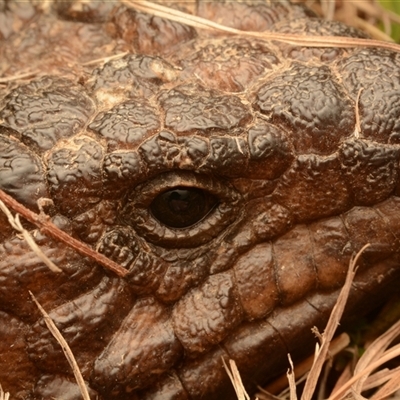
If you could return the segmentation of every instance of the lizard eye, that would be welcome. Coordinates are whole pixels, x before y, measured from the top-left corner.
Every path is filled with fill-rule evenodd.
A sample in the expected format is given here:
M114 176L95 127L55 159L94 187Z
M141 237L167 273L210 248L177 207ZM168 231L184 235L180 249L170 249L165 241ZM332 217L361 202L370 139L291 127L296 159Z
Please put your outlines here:
M160 222L167 226L174 228L187 228L199 222L209 214L218 202L217 198L210 193L201 189L190 187L176 187L159 194L150 205L150 209L154 217Z
M149 242L165 247L194 247L210 241L217 236L238 217L241 206L241 195L226 182L210 176L205 176L183 171L176 171L163 174L135 187L127 199L126 203L121 212L121 222L129 224L135 231Z

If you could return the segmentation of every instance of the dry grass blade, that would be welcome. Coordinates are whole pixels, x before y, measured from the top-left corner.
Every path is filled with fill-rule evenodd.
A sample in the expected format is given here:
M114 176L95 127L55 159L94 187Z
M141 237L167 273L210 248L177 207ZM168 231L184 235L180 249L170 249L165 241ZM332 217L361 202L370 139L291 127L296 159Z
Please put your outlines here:
M334 392L344 385L352 376L352 362L351 362L346 365L336 382L332 391L332 393Z
M260 388L262 392L259 397L262 398L271 396L271 394L277 394L282 392L286 388L288 383L286 373L275 380L264 389ZM333 340L332 340L329 346L329 353L332 357L337 354L348 346L350 342L350 338L347 333L343 333ZM310 370L313 364L314 360L314 354L306 359L299 363L294 366L294 375L298 377L305 376ZM298 383L306 379L302 379L297 382Z
M1 385L0 386L0 400L9 400L10 398L10 394L8 392L4 392Z
M119 53L115 55L111 56L105 57L100 58L89 61L82 64L84 66L88 66L97 64L102 63L108 63L109 61L116 60L122 58L126 55L130 53L126 51L126 52Z
M289 384L290 394L290 400L297 400L296 384L294 372L294 367L290 354L288 354L288 358L290 365L290 369L288 369L287 374L286 373Z
M347 397L352 400L368 400L368 399L357 393L351 390L348 396L344 396L346 397L342 400L345 400Z
M363 19L355 16L354 20L357 27L365 32L366 32L372 37L376 39L395 43L394 42L394 40L388 35L375 26L369 23Z
M27 78L30 78L38 74L40 72L37 70L33 70L35 71L30 71L18 74L12 75L13 76L4 77L0 78L0 84L5 84L14 81Z
M328 400L336 400L342 398L344 394L348 392L351 388L353 384L357 382L359 379L363 378L376 369L385 363L391 360L396 357L400 356L400 345L396 345L390 350L382 354L382 357L368 365L365 369L360 372L352 377L349 381L338 389L330 396Z
M379 387L380 386L391 380L393 376L397 376L397 375L400 371L400 367L399 367L392 370L390 370L387 368L382 369L371 375L367 378L363 386L363 390L367 390Z
M321 3L322 10L324 15L327 20L332 20L334 19L335 5L336 1L334 0L326 0L322 2Z
M72 352L67 343L56 326L53 321L37 300L33 294L29 291L30 295L40 311L49 330L60 345L66 357L66 358L72 369L77 383L80 389L82 396L84 400L90 400L90 397L82 375Z
M222 356L222 361L225 369L231 381L237 396L238 400L250 400L250 398L245 389L242 382L239 371L238 370L235 361L231 359L229 361L230 369L227 365L223 357Z
M304 400L310 400L314 393L323 365L327 358L330 343L342 316L351 288L352 283L356 272L356 266L359 258L365 249L369 247L371 244L366 244L351 261L344 285L342 288L336 303L332 311L328 322L324 332L322 335L322 340L320 348L317 352L315 360L307 379L301 399Z
M400 24L400 16L388 9L390 7L384 7L379 3L393 3L397 0L386 0L382 1L378 0L349 1L321 0L296 0L301 3L304 3L313 9L317 14L322 16L326 19L333 19L343 22L347 25L360 29L369 34L374 39L393 42L399 42L391 36L393 29L393 24ZM383 31L377 26L382 23Z
M331 371L333 358L332 360L332 356L330 353L330 359L326 362L321 375L320 382L318 389L318 391L314 397L318 400L322 400L325 398L325 394L327 391L328 377Z
M121 0L126 6L147 13L163 18L182 23L199 29L203 29L219 31L227 33L267 40L274 40L298 46L321 47L337 47L346 48L361 47L386 48L400 53L400 45L393 43L376 40L355 38L334 36L306 36L295 34L288 34L269 32L258 32L244 31L224 26L206 19L192 15L164 6L146 1Z
M60 273L63 271L59 267L52 262L41 250L36 243L33 238L27 230L23 228L21 223L19 219L18 213L14 219L10 211L0 199L0 209L4 212L7 217L10 224L15 230L22 234L23 238L32 250L45 265L52 271L56 273Z
M358 8L363 12L368 15L373 16L373 17L382 19L386 16L392 21L396 23L400 24L400 16L393 12L393 11L385 9L378 3L374 2L375 3L370 3L362 1L358 2L355 2L355 6Z
M399 321L383 334L378 338L368 347L363 355L358 362L356 366L354 371L354 375L357 375L370 366L373 361L379 359L383 355L390 344L396 337L400 335L400 321ZM357 381L351 388L356 392L360 394L363 389L364 384L368 376L365 375Z
M397 391L400 390L400 367L388 373L385 370L386 374L386 378L390 378L385 385L384 385L369 399L372 400L382 400L388 397Z
M48 216L41 214L36 214L27 208L0 189L0 201L4 202L9 207L15 212L18 213L27 220L38 227L41 231L43 233L75 250L80 254L88 257L101 265L117 274L118 276L123 277L127 275L128 271L121 266L102 254L97 252L84 243L77 240L70 235L60 229L49 220Z

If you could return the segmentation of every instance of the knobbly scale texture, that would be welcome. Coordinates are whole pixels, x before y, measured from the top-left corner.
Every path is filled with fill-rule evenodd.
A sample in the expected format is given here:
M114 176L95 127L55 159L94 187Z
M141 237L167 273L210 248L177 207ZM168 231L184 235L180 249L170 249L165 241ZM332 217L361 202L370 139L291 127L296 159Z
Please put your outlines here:
M56 225L126 268L128 275L123 279L26 224L45 254L64 271L58 275L48 269L8 224L3 214L0 218L0 382L14 399L79 399L78 388L59 345L55 342L27 291L31 291L54 320L73 352L94 399L228 399L235 398L220 358L234 358L249 391L287 367L287 352L299 358L316 343L309 329L315 325L323 328L345 276L351 254L369 242L351 294L347 315L367 310L399 285L400 188L399 183L400 122L400 53L378 48L314 48L200 30L147 14L114 2L72 3L57 2L34 6L29 3L0 2L0 69L3 77L19 77L0 81L0 188L36 212L39 198L51 198L54 204L44 209ZM337 23L322 21L304 8L284 3L259 4L198 2L183 10L243 30L362 37L362 33Z

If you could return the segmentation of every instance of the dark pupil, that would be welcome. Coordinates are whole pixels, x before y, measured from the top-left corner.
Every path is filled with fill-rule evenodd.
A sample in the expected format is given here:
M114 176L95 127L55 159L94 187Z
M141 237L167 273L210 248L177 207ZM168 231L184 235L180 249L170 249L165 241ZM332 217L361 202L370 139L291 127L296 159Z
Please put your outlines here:
M155 218L167 226L177 228L183 228L188 227L198 222L206 216L214 207L217 201L211 194L203 190L195 188L177 187L164 192L157 196L153 201L150 206L151 211Z

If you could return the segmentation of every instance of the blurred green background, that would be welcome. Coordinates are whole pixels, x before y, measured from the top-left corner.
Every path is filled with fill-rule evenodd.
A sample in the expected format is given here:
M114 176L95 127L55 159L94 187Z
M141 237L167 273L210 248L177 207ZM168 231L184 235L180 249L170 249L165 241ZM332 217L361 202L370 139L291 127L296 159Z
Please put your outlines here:
M389 11L391 11L396 14L400 16L400 1L398 0L378 0L378 3L384 8ZM396 43L400 43L400 24L398 23L392 23L391 26L392 31L391 32L391 37L394 39ZM383 23L382 25L381 23L382 27L383 29Z

